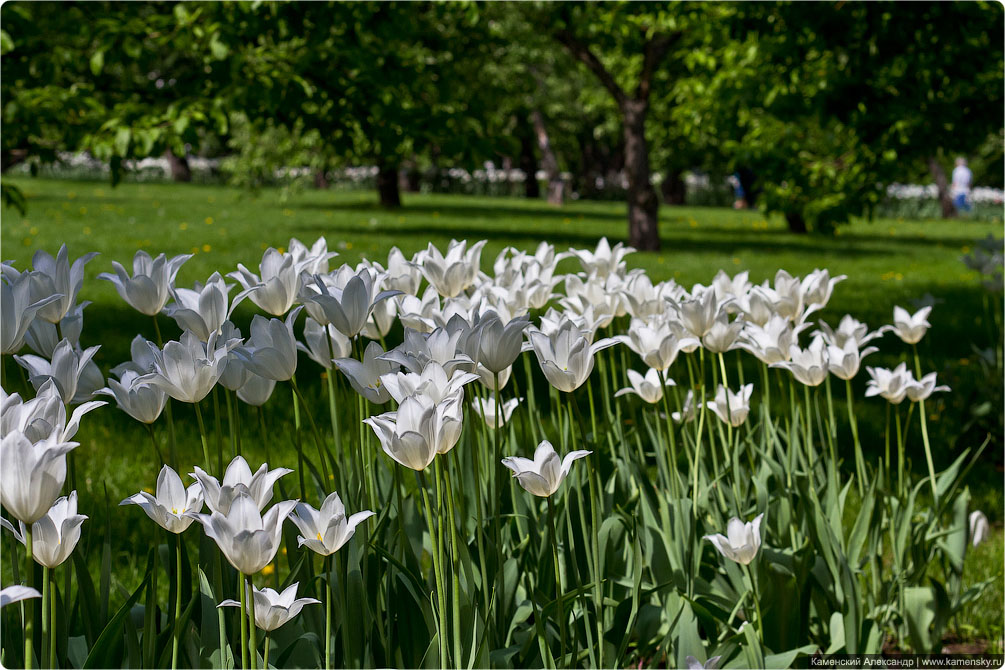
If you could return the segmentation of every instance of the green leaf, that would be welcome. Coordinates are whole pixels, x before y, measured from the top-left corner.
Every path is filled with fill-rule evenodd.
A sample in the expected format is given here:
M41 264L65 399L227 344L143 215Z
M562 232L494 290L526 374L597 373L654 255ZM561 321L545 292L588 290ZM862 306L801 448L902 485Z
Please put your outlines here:
M4 30L0 30L0 55L5 55L14 50L15 46L14 42L8 33Z
M86 669L91 668L108 668L118 666L119 648L124 640L121 636L123 623L133 607L149 583L151 574L148 570L141 583L120 608L105 627L90 651L82 667Z

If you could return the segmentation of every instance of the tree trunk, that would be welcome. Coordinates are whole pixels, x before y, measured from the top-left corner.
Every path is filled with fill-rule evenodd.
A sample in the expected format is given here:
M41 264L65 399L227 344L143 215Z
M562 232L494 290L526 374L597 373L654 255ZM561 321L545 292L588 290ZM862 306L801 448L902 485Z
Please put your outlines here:
M322 168L315 171L313 179L315 189L327 189L330 185L326 168Z
M378 167L378 171L376 182L380 203L383 207L390 208L399 208L401 205L399 184L398 177L398 168L396 164L391 165L381 162Z
M625 167L628 184L628 209L629 243L638 250L653 251L661 249L658 227L658 197L651 183L651 175L648 149L645 133L645 121L648 110L648 102L628 98L622 104Z
M521 145L519 164L520 169L525 175L525 197L529 199L536 199L540 198L540 186L537 180L538 163L534 149L534 140L530 133L521 133L520 141Z
M547 200L550 205L562 205L564 201L565 185L560 172L557 157L550 143L550 139L540 110L534 109L531 114L538 146L542 155L541 164L548 178Z
M686 192L686 183L683 177L683 171L676 169L668 169L661 186L664 204L681 206L685 204Z
M943 218L952 218L956 216L956 210L948 185L946 174L936 157L930 157L928 160L928 166L936 184Z
M168 149L166 156L169 163L172 180L178 182L190 182L192 178L191 170L188 162L186 156L178 156L174 154L172 150Z
M805 234L808 232L805 220L800 212L786 212L785 216L790 232L798 234Z

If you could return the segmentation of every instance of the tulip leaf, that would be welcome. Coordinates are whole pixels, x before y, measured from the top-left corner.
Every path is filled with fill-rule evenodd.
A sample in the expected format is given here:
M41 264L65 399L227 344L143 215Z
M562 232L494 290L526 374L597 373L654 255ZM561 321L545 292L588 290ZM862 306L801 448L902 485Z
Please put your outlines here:
M116 665L123 639L121 635L123 622L128 617L133 606L149 584L151 574L149 569L141 583L120 608L104 628L95 643L91 648L82 668L109 668Z

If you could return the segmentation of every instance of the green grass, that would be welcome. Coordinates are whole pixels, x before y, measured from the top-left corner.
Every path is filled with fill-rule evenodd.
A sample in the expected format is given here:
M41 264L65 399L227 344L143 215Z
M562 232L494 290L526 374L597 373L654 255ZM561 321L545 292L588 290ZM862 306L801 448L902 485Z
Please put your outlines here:
M129 267L134 251L196 254L179 273L178 286L190 285L217 270L225 274L241 262L254 270L267 246L285 247L292 236L309 243L323 234L344 262L355 263L362 256L383 260L392 245L411 255L431 242L444 248L451 238L488 239L482 258L484 269L505 246L531 249L543 240L559 247L592 247L601 235L620 241L627 234L623 204L575 202L559 208L524 199L405 194L405 207L392 212L379 208L372 193L309 191L283 202L275 190L254 195L234 188L167 184L125 184L115 188L93 182L11 179L29 198L26 215L5 209L0 239L3 257L23 270L38 247L53 253L65 241L73 258L95 249L102 255L90 263L80 299L94 301L86 311L82 345L102 344L96 360L105 371L128 357L128 343L138 331L153 339L152 323L125 306L109 283L94 279L116 259ZM955 389L932 403L930 426L937 465L948 463L961 448L977 446L985 435L965 428L969 408L984 398L989 379L978 369L974 349L991 345L979 277L959 261L975 241L990 233L1001 234L1001 224L952 221L860 221L841 229L835 238L801 237L788 234L782 221L754 212L725 209L663 207L661 213L662 252L630 255L629 266L645 268L655 280L672 278L685 285L709 282L720 268L732 275L746 269L755 283L771 278L779 267L798 275L820 267L847 276L820 317L835 323L848 312L875 328L890 321L894 304L912 308L912 301L928 294L936 300L931 331L919 347L926 367ZM95 532L105 517L94 506L113 505L142 486L152 486L156 476L145 432L111 407L89 415L79 435L82 508L90 504ZM1001 473L990 465L975 469L970 481L976 504L999 526L1003 507ZM1002 639L1001 585L964 619L980 636ZM139 546L149 542L150 524L137 521L139 514L112 513L109 523ZM875 445L881 441L883 403L859 400L865 442ZM1000 532L975 555L986 556L975 569L982 575L1001 574L1002 541ZM871 364L893 365L909 352L896 338L887 335ZM113 558L115 573L135 574L139 554L125 549ZM192 462L200 462L197 433L182 426L182 439L189 442ZM264 443L245 444L250 460L264 457ZM235 319L244 327L253 311L246 302ZM915 426L916 470L925 470ZM178 334L168 319L161 317L167 338ZM990 451L1000 451L1001 435L996 435ZM567 260L560 270L573 270L576 263ZM266 408L280 414L289 408Z

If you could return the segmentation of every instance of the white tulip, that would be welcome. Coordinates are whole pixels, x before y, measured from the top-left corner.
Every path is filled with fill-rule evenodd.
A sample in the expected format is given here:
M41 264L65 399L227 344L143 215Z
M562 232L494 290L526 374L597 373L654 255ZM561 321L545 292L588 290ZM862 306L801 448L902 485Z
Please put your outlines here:
M428 467L438 453L447 453L457 442L461 433L462 423L459 419L461 396L457 394L439 403L434 403L427 395L405 396L396 412L390 412L367 418L364 422L371 426L378 438L385 453L398 463L414 470L421 471Z
M364 267L345 282L344 286L330 286L317 275L313 285L318 291L308 299L317 305L323 313L323 319L318 319L319 314L315 311L315 319L332 325L348 338L356 337L367 324L375 304L399 294L398 290L381 291L379 277L375 271Z
M119 377L127 370L131 370L141 375L152 372L155 368L157 358L154 352L157 346L147 340L141 335L136 335L131 342L130 346L131 360L122 363L112 368L111 372Z
M350 340L332 325L325 326L310 317L306 317L304 331L304 343L297 342L297 348L328 371L333 368L335 359L346 358L351 355L352 345Z
M409 396L423 395L431 399L433 403L438 403L449 397L462 392L463 386L477 379L477 375L456 369L449 376L441 365L434 361L430 361L423 370L421 374L405 373L399 371L382 375L380 379L389 394L399 403Z
M320 236L310 248L296 238L291 238L288 247L288 254L293 257L295 267L299 273L305 272L310 275L328 272L329 266L328 261L338 256L338 252L329 252L327 248L327 242L324 236Z
M0 590L0 609L10 604L31 598L40 598L41 594L36 589L21 585L11 585Z
M638 396L644 401L650 404L655 404L663 398L663 386L675 386L676 384L672 379L666 378L665 385L661 383L658 369L650 368L644 376L632 369L626 370L630 387L618 390L614 395L618 397L629 394L634 394Z
M892 326L887 326L886 329L893 331L904 343L915 344L922 339L931 325L927 319L932 309L931 305L923 308L912 315L900 306L894 306L894 322Z
M843 347L832 345L827 346L828 370L840 379L849 380L857 375L861 364L861 360L869 354L877 352L878 348L870 346L859 352L859 345L856 340L848 338Z
M570 248L568 252L578 258L586 274L596 273L602 278L612 274L622 274L625 268L624 257L636 251L634 248L625 246L619 242L612 249L606 237L602 237L594 251Z
M383 359L384 351L377 342L370 342L364 351L363 360L359 361L352 358L337 358L337 367L346 377L355 391L375 404L383 404L390 400L390 395L381 380L381 376L390 373L398 365Z
M705 663L700 662L696 657L688 655L686 659L687 670L717 670L721 656L715 656L707 659Z
M140 506L150 519L169 532L179 534L188 528L195 519L188 512L198 513L202 511L204 500L202 485L197 481L186 489L179 475L170 466L164 465L158 475L155 495L142 491L121 501L120 505L134 504Z
M43 250L37 250L32 259L31 286L31 302L36 303L58 294L59 298L46 304L38 310L37 317L54 324L59 323L62 319L76 303L76 299L84 279L84 266L98 254L94 252L85 254L70 264L66 245L62 244L55 258Z
M294 471L282 467L270 470L266 462L253 474L244 456L236 456L226 468L222 483L197 466L191 474L201 485L204 499L210 510L227 515L234 501L242 495L248 495L255 503L260 511L272 500L274 486L278 479Z
M607 338L591 344L590 337L570 320L565 318L556 332L548 335L532 327L527 330L529 342L525 347L533 350L541 368L549 382L558 389L565 392L572 392L587 380L593 368L595 354L599 351L616 344L618 340Z
M234 304L238 304L246 297L263 310L273 316L283 316L294 305L300 286L300 270L296 267L294 255L283 254L271 247L266 250L259 266L261 277L251 272L242 264L238 264L238 270L226 275L239 282L244 289L235 297Z
M745 523L735 517L731 518L728 524L726 537L722 534L706 535L702 538L710 540L722 556L741 564L748 565L754 559L761 545L760 526L764 515L762 513L755 517L753 521Z
M149 382L140 381L140 375L131 370L125 370L119 380L108 379L108 387L98 390L97 393L114 397L119 408L141 423L152 424L158 419L166 404L167 396L161 389Z
M429 363L438 363L449 375L458 369L467 371L474 367L473 359L463 350L471 344L477 345L470 336L470 326L462 318L458 317L451 321L452 329L439 327L426 334L406 327L403 341L400 345L379 356L380 360L391 362L415 373L421 373Z
M199 402L211 391L224 371L228 355L236 342L227 343L217 348L217 336L214 331L204 345L192 331L185 331L179 341L169 341L161 352L151 343L151 350L155 358L155 365L152 373L139 377L138 381L154 384L176 400L189 403Z
M702 339L713 327L719 314L731 303L731 299L719 300L714 289L705 289L696 294L689 300L676 301L668 298L667 302L674 308L683 327L692 337Z
M936 381L937 373L933 372L924 376L919 380L914 381L907 387L906 392L908 398L915 403L926 399L934 392L947 392L951 390L949 386L945 385L936 386Z
M841 320L837 329L833 329L823 321L819 322L820 330L813 333L821 335L826 343L831 346L844 347L849 341L853 341L861 348L872 340L882 336L886 330L882 329L870 332L867 325L846 314Z
M318 604L322 602L314 598L296 598L299 583L293 583L280 593L270 588L260 589L253 586L253 591L255 624L258 629L268 632L274 631L285 624L299 613L306 604ZM241 603L230 598L221 602L218 607L230 606L239 607ZM252 609L252 603L247 603L246 608L250 616Z
M661 315L645 320L632 317L627 335L620 335L613 338L623 343L640 356L645 364L654 369L664 372L675 361L680 352L689 346L699 346L698 339L686 334L682 340L671 327L666 316Z
M48 568L53 569L65 562L79 541L81 532L80 527L87 516L77 514L77 491L72 491L69 496L58 498L44 515L32 524L32 554L35 561ZM17 541L25 545L25 522L19 522L20 533L7 521L0 518L0 525L12 532Z
M163 311L177 322L180 328L193 332L201 341L207 342L213 334L219 333L224 323L229 317L228 305L229 301L228 295L234 285L226 283L219 273L214 272L204 285L196 281L193 289L173 288L171 292L175 302L166 306Z
M62 339L67 340L76 351L80 349L79 340L83 325L83 309L90 305L90 301L83 301L69 309L64 317L60 320L58 330L56 325L36 317L31 323L25 335L24 341L37 355L51 359L56 348Z
M14 431L3 437L0 443L0 502L13 517L27 524L34 523L46 513L59 495L66 478L66 454L79 445L75 442L62 442L54 434L33 444L22 432Z
M818 386L827 378L829 362L828 352L820 336L814 338L806 349L801 349L794 344L790 346L790 360L773 363L769 366L788 369L798 381L809 386Z
M561 459L549 441L543 440L536 449L533 460L520 457L509 457L502 459L502 465L512 470L520 485L531 494L541 497L548 497L555 493L569 473L573 462L592 453L591 451L579 450L571 452Z
M843 280L847 279L847 275L839 275L832 278L828 270L815 269L801 281L800 287L803 294L803 304L824 307L829 301L835 285Z
M493 429L502 427L508 422L522 398L512 398L504 402L500 407L494 394L489 394L484 398L479 397L472 400L471 405L473 410L485 423L488 427Z
M208 514L189 513L201 523L207 536L214 540L229 563L243 575L252 575L260 571L274 559L279 548L283 523L296 505L296 501L291 500L280 502L272 506L264 516L253 498L244 490L235 496L226 514L215 510Z
M900 404L906 396L908 391L916 382L904 363L900 363L893 371L883 368L866 367L867 371L871 378L867 383L865 397L881 396L893 404Z
M397 246L393 246L389 252L387 262L385 284L388 288L398 290L407 295L412 296L416 295L423 277L418 260L418 255L413 256L411 261L407 260Z
M679 424L693 421L696 417L696 404L693 391L689 390L686 395L681 411L673 412L670 414L673 421Z
M289 381L296 372L298 359L297 354L297 342L293 332L293 325L302 308L298 307L290 311L284 322L276 318L268 319L256 314L251 322L251 334L244 346L237 347L234 352L248 370L262 377L278 381Z
M734 393L720 384L717 389L715 399L705 404L711 410L724 422L736 427L742 425L746 420L749 413L753 384L746 384L741 387L738 393Z
M988 520L985 514L979 510L975 510L968 516L969 530L969 537L973 547L975 548L990 536L990 529Z
M362 522L375 514L368 510L355 513L347 518L343 504L337 493L332 492L323 502L319 511L304 502L299 502L290 518L302 533L298 538L298 547L304 546L323 556L331 555L347 543L353 537L356 527Z
M0 321L0 354L15 354L24 346L25 336L40 309L62 298L59 294L47 296L33 301L31 290L31 277L29 272L19 273L15 271L8 282L6 273L0 287L0 310L2 314Z
M237 390L237 397L242 401L251 406L262 406L269 400L275 388L276 381L271 379L267 379L256 374L249 372L243 386Z
M5 437L15 431L22 432L33 443L53 437L58 441L65 442L71 440L78 430L80 421L84 414L107 404L103 401L92 401L84 403L75 408L67 421L65 405L53 380L48 380L41 385L34 399L23 402L19 394L6 395L0 388L0 436Z
M793 327L790 321L778 315L772 315L765 323L759 324L749 321L745 323L739 346L755 356L759 360L767 365L787 361L790 355L791 347L795 343L799 332L807 326L804 324Z
M80 399L78 395L78 385L83 375L88 363L100 347L95 346L78 353L69 342L65 339L56 346L51 361L34 355L17 356L13 358L23 367L28 370L30 383L38 390L48 379L55 383L64 404L70 404Z
M702 345L709 351L713 353L724 353L737 347L738 340L744 327L744 321L740 318L730 321L727 313L724 309L718 315L706 334L702 338Z
M432 287L443 297L450 298L460 294L477 280L480 264L480 255L486 240L479 241L467 249L467 241L451 240L445 256L430 242L426 250L416 255L423 275Z
M187 253L169 259L162 253L153 259L146 251L140 250L135 253L133 261L133 276L131 277L122 265L116 261L111 261L116 274L104 273L98 274L98 279L112 282L122 299L139 312L151 316L158 314L164 307L169 296L169 290L173 285L177 274L181 267L192 255Z

